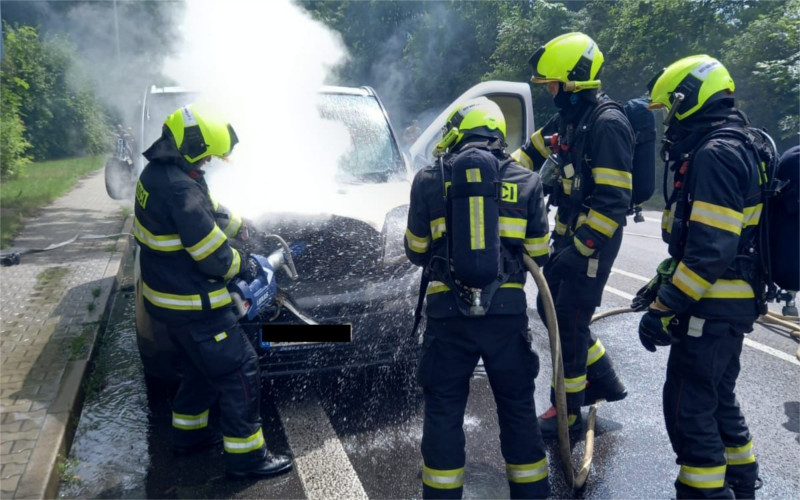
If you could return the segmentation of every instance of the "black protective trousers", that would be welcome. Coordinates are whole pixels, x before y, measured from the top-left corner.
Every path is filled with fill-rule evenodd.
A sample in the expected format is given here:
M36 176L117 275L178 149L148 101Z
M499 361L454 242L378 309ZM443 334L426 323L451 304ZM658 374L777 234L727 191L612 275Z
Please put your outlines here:
M225 329L209 331L201 325L168 328L169 335L176 347L178 363L182 375L180 385L173 403L173 414L195 416L207 411L218 401L220 411L219 422L224 441L226 469L230 471L251 469L262 463L267 453L261 429L260 402L260 378L257 355L241 327L235 322ZM180 446L190 446L201 442L216 431L207 427L191 429L177 427L173 415L173 442Z
M591 331L589 326L596 307L600 305L604 288L621 245L622 239L622 227L619 227L597 256L596 271L590 272L588 259L583 259L584 268L579 269L557 265L554 271L552 264L557 258L557 252L545 266L543 271L555 305L564 369L564 376L567 383L567 406L572 412L584 405L585 388L581 389L582 383L569 381L585 381L589 383L607 378L615 378L616 374L610 357L607 352L587 366L589 348L595 345L597 338ZM543 322L547 325L541 293L537 297L537 309ZM550 403L555 404L554 390L551 383Z
M501 453L505 458L511 498L546 498L549 494L546 453L537 422L534 399L535 379L539 369L538 355L532 349L527 315L522 314L508 316L456 317L441 319L428 318L417 375L424 394L424 422L421 449L424 462L423 479L423 498L462 498L466 455L463 423L471 379L478 360L482 358L497 407L500 430Z
M678 341L670 349L666 379L663 390L663 408L667 431L681 471L675 483L678 498L735 498L753 498L758 469L752 449L751 436L734 392L735 384L740 371L740 357L746 328L723 321L705 321L701 328L689 329L689 316L679 316L677 324L671 331Z

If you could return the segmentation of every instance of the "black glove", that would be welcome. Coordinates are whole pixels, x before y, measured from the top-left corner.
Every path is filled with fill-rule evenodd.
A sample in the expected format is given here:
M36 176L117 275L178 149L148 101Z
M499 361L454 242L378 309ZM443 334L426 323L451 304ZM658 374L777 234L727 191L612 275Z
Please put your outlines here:
M649 351L656 352L656 346L667 346L678 341L670 334L669 329L671 323L675 317L675 312L671 310L664 311L652 308L650 308L643 316L640 322L638 331L641 344Z
M677 266L677 261L671 257L661 262L658 267L656 276L652 279L643 287L638 290L631 303L631 308L635 311L643 311L647 309L652 302L656 299L658 291L662 285L669 282Z
M242 262L241 269L237 277L239 277L249 284L254 280L258 273L259 265L257 261L249 255L243 252L241 254Z

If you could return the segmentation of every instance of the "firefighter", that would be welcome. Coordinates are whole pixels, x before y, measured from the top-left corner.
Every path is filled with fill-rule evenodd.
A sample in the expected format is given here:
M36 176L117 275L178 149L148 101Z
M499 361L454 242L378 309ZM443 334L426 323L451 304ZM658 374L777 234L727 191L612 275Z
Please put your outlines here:
M424 268L421 295L427 293L426 326L417 377L424 394L424 423L421 450L423 458L423 498L461 498L464 483L465 437L462 424L473 371L481 357L496 400L502 446L511 498L546 498L549 494L548 466L544 446L537 426L534 399L534 383L539 367L538 357L532 348L527 315L527 301L523 287L526 276L522 261L523 251L542 266L548 258L549 231L539 177L511 160L505 151L506 120L497 104L485 98L467 101L450 115L437 149L445 153L438 162L419 171L413 180L404 250L411 262ZM488 300L489 307L484 316L469 316L466 310L469 306L458 293L462 289L449 272L452 260L453 205L442 194L451 191L453 166L462 159L478 169L498 161L502 192L485 203L497 203L499 216L492 221L498 228L496 241L507 277ZM476 201L474 211L463 215L480 217L484 205Z
M754 251L762 207L759 168L753 152L742 139L729 135L707 138L708 134L721 128L744 128L749 124L744 114L734 107L734 81L722 63L704 54L680 59L655 76L649 84L651 109L663 108L667 112L664 148L665 167L673 173L673 192L663 215L662 234L675 265L671 280L665 280L639 325L639 338L646 349L655 352L657 346L671 345L663 391L663 408L667 430L680 469L675 485L678 498L754 498L758 472L751 436L734 392L745 332L751 332L759 309L750 277L755 268L749 256Z
M134 234L139 245L143 294L146 311L166 325L168 334L177 351L181 382L174 400L172 420L174 452L181 457L223 443L226 471L230 478L266 477L290 470L293 463L289 457L268 453L262 433L260 411L260 376L256 354L240 325L225 283L237 275L251 281L254 273L246 256L231 246L227 237L242 236L242 222L211 199L202 168L213 157L226 157L238 141L233 128L209 110L195 103L175 111L166 118L161 135L143 155L149 162L141 174L136 191ZM221 435L209 425L209 408L219 403Z
M553 256L543 271L554 300L563 356L569 427L571 431L583 428L580 408L601 401L618 401L627 397L627 390L618 377L604 345L590 330L589 325L596 307L600 306L603 290L620 247L632 192L633 131L623 111L614 107L607 107L594 116L592 112L599 103L610 98L599 90L598 74L605 59L593 40L585 34L575 32L562 35L548 42L534 53L529 62L533 72L532 83L545 84L558 110L542 129L537 130L523 146L512 154L521 164L542 174L550 204L558 207L552 236ZM558 434L554 391L551 387L551 407L539 417L543 437L554 437ZM544 137L555 135L553 156ZM540 316L545 320L540 294L537 301ZM590 128L586 126L590 116L595 118Z

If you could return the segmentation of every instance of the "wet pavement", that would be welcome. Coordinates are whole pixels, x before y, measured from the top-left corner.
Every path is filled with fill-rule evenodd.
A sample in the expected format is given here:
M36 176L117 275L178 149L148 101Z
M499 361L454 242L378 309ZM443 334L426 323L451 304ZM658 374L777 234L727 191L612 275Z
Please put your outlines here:
M297 460L293 472L266 481L229 481L223 477L221 449L178 460L171 455L169 399L147 390L136 353L131 290L123 286L115 297L113 313L97 355L105 361L97 392L87 397L60 493L61 498L420 498L422 400L414 385L391 379L388 371L378 370L345 374L275 379L265 383L261 403L267 444L274 452L292 452ZM598 320L592 327L603 342L630 394L624 401L599 405L593 464L585 489L571 492L564 479L557 442L548 442L553 498L673 498L673 482L678 470L661 415L661 392L668 350L649 353L642 348L635 333L640 315L633 313ZM758 498L795 498L800 490L800 364L793 356L799 342L785 333L760 326L746 340L737 392L750 427L765 484ZM479 367L473 380L464 423L467 445L465 498L499 498L508 497L495 405L487 379ZM666 252L656 237L657 222L628 226L623 252L608 285L601 311L626 306ZM535 396L538 413L549 407L548 388L551 370L547 333L533 310L531 324L541 367ZM583 453L584 441L573 441L573 463L578 463ZM533 298L533 284L526 286Z
M105 195L103 170L82 178L71 192L41 209L37 215L26 220L24 228L12 243L21 256L17 265L0 269L0 498L42 498L56 496L59 476L58 463L65 456L80 409L81 381L89 363L110 295L116 285L116 276L129 239L112 235L130 232L123 209L131 202L116 202ZM67 241L71 243L47 251L29 252ZM75 239L78 235L82 237L91 235L112 236L98 239Z

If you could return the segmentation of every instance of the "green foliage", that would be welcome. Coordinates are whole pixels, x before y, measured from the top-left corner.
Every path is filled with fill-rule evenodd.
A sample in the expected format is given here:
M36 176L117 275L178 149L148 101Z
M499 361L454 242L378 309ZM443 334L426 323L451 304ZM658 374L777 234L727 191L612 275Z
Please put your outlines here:
M0 128L2 132L0 138L0 179L6 179L18 175L30 160L26 153L32 145L25 138L25 127L19 115L20 99L15 87L20 87L24 90L27 85L23 80L12 80L7 87L6 82L1 83L3 90L0 94Z
M726 65L734 78L738 103L746 111L753 124L767 127L776 140L783 139L784 148L797 143L800 126L800 109L797 104L800 93L800 0L764 2L753 9L755 16L736 37L726 42L724 50Z
M74 48L63 38L57 36L44 40L34 27L26 26L14 28L4 23L4 55L0 68L0 83L4 93L14 94L8 99L17 105L15 114L13 104L9 106L8 123L12 124L20 120L24 127L23 137L30 145L30 152L34 160L54 159L103 152L107 143L107 129L104 115L91 90L76 69Z
M605 90L615 99L622 101L645 94L647 82L658 70L683 57L703 53L716 57L728 67L736 83L737 105L747 113L754 125L766 127L780 143L781 150L797 143L800 124L798 101L800 86L800 0L695 0L667 0L560 2L551 1L497 2L340 1L301 0L297 2L316 18L340 33L352 58L336 73L341 85L371 85L381 94L393 120L403 122L425 117L427 111L439 111L469 87L482 80L497 79L527 82L531 74L526 61L537 48L556 35L571 31L582 31L595 38L607 61L600 75ZM532 92L537 117L548 116L554 109L547 93L536 87Z

